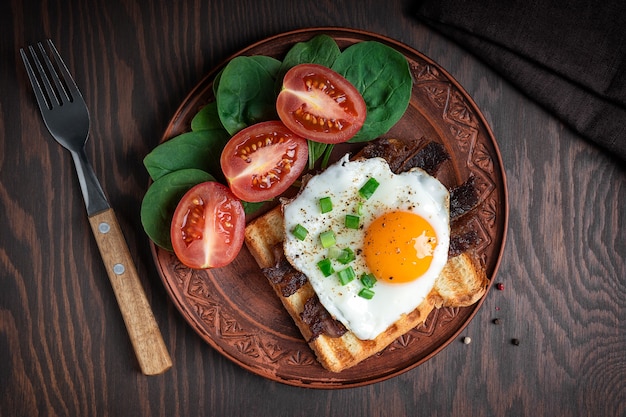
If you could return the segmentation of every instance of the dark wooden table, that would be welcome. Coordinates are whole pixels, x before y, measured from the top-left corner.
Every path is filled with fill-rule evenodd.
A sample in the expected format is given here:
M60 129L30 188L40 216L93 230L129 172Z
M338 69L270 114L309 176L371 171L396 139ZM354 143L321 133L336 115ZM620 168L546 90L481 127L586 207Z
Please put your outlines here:
M190 416L429 415L434 416L573 415L626 416L626 172L624 165L569 130L465 50L427 28L409 14L410 1L326 1L311 3L280 1L61 1L7 0L0 3L0 343L0 416ZM139 207L149 179L140 161L157 143L176 107L209 70L246 45L288 30L317 26L338 26L369 30L398 40L433 58L462 84L482 110L497 137L508 179L510 215L506 249L496 280L505 284L504 291L491 290L479 312L463 333L473 340L468 345L456 340L435 357L416 368L390 380L358 388L335 390L304 389L266 380L235 365L207 345L183 319L168 296L154 266L149 244L140 224ZM69 155L53 142L41 121L17 50L21 47L51 37L79 83L92 115L92 136L86 150L118 216L174 364L164 375L148 377L141 374L90 229Z

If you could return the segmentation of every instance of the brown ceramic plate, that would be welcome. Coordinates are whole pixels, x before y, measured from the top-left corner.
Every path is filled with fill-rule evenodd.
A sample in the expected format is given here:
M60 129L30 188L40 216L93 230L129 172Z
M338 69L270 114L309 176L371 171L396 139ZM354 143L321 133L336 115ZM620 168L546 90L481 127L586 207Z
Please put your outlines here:
M432 357L458 336L480 307L482 300L468 308L447 308L433 311L424 326L415 329L397 340L379 354L342 373L332 373L321 367L245 247L233 263L227 267L206 271L191 270L182 265L173 254L153 246L154 258L161 277L174 303L188 322L207 343L226 357L249 371L278 382L310 388L339 388L360 386L388 379L413 368ZM375 40L389 45L404 54L409 61L414 79L412 97L408 110L400 121L386 136L404 138L418 138L422 136L443 143L453 158L447 168L449 180L460 184L471 174L475 175L482 202L473 226L484 239L479 251L489 278L493 281L504 247L508 213L505 176L498 147L489 126L474 102L457 82L443 69L427 57L405 45L378 35L361 31L333 28L320 28L295 31L275 36L254 44L234 55L268 55L281 59L294 43L308 40L321 32L332 36L342 48L360 41ZM206 76L186 98L172 119L163 136L165 140L189 130L191 119L203 105L214 100L212 82L220 67Z

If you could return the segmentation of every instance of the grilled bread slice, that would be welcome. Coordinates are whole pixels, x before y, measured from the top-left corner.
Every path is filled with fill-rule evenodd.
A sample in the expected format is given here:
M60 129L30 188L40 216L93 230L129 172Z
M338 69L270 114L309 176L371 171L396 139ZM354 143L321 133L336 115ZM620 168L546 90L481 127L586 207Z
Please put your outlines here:
M347 331L337 338L325 333L314 335L310 327L302 318L306 303L316 295L308 280L290 296L284 296L280 286L268 280L311 348L324 368L334 372L339 372L355 365L382 350L400 336L423 323L434 308L449 307L462 307L472 305L484 295L488 282L484 269L469 253L463 253L457 256L450 258L426 300L412 312L403 316L373 340L360 340L352 332ZM280 205L250 223L246 228L245 243L262 270L270 268L278 262L277 248L282 248L282 242L284 237L283 218Z

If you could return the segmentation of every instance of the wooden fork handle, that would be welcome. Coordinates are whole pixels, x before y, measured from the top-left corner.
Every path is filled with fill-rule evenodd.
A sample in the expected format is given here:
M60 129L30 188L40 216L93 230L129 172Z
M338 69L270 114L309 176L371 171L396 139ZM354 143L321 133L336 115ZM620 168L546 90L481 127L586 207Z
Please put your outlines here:
M147 375L155 375L163 373L172 366L172 362L140 281L125 240L112 208L88 217L103 260L128 332L142 372Z

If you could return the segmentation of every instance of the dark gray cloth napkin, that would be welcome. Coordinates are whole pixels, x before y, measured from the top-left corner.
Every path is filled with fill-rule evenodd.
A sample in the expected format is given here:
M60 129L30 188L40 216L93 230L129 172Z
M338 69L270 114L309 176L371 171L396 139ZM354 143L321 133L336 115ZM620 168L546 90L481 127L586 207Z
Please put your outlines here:
M555 0L526 0L522 1L492 0L473 1L463 0L421 0L415 5L414 14L421 20L466 48L573 129L620 159L626 160L626 0L598 2L582 0L559 1Z

